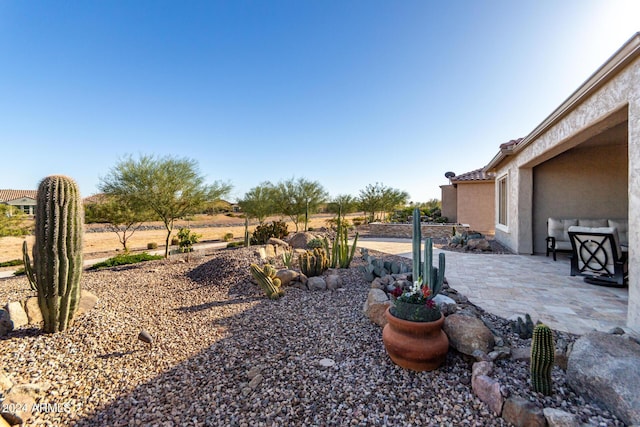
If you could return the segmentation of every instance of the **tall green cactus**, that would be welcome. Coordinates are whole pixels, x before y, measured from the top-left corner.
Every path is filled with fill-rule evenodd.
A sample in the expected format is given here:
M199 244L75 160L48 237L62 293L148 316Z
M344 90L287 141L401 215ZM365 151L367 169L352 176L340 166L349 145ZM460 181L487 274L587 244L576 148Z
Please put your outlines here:
M248 228L249 222L248 217L245 213L244 235L244 245L245 247L249 247L250 245L250 238Z
M266 296L270 299L277 299L284 295L284 291L280 289L281 284L281 280L276 277L277 270L269 264L265 264L262 269L256 264L251 264L250 271L252 275L265 292Z
M349 268L355 252L359 235L356 231L356 233L353 244L349 246L348 237L348 232L347 228L343 226L341 219L341 207L339 207L337 219L337 224L336 235L331 245L326 237L322 238L322 243L328 258L330 268Z
M547 326L543 324L539 324L534 328L532 341L531 360L530 371L531 381L534 391L542 393L546 395L550 395L552 391L552 386L551 371L553 366L554 360L555 345L551 329Z
M433 243L431 237L425 238L424 251L424 262L422 262L421 255L421 236L420 213L419 209L415 208L413 214L413 229L412 244L413 270L412 274L414 282L422 278L424 283L429 286L431 291L430 298L432 298L439 294L442 289L444 281L446 262L444 253L439 253L438 267L433 267Z
M307 251L299 256L298 260L301 271L308 277L319 276L329 268L329 262L324 249L316 248L312 251Z
M49 333L64 331L70 327L80 301L81 291L80 281L83 264L83 247L84 215L82 202L77 185L73 179L63 176L49 176L41 181L38 189L35 222L35 243L33 249L33 268L29 257L26 241L23 245L23 255L26 274L32 288L37 291L37 296L44 323L44 332Z

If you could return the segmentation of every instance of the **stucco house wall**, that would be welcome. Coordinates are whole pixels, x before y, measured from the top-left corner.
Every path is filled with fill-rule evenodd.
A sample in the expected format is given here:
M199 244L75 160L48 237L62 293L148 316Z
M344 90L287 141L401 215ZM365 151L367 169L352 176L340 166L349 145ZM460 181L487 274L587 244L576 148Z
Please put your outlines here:
M495 209L494 202L495 185L493 181L482 181L478 182L458 183L457 192L458 196L457 213L458 222L469 225L471 229L485 234L494 235L494 213Z
M628 215L628 163L626 139L623 144L581 148L581 145L533 168L533 213L534 253L542 253L546 252L547 221L548 217L561 218L599 218L626 219Z
M496 182L503 177L507 177L508 193L508 225L496 224L496 239L518 253L533 253L534 174L533 168L627 120L628 144L628 172L627 176L629 232L629 293L628 326L640 331L640 33L637 33L540 125L517 145L495 156L485 170L496 172ZM500 198L496 193L496 212Z
M457 188L453 185L449 184L440 186L441 190L441 212L442 216L447 218L449 222L458 222L457 217Z

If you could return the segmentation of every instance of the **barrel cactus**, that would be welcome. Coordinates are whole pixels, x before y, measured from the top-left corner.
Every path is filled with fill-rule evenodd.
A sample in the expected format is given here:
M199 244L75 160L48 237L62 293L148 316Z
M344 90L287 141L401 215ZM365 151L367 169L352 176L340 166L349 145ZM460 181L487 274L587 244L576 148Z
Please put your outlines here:
M551 371L553 366L554 360L555 345L551 329L547 326L543 324L539 324L534 328L532 341L531 360L530 372L531 376L531 381L534 391L542 393L545 395L551 395L552 387Z
M299 265L302 272L304 274L308 277L319 276L329 268L329 262L325 250L320 248L316 248L312 251L307 251L299 256Z
M64 331L70 327L80 302L81 290L80 282L83 264L83 247L84 215L82 202L77 185L73 179L63 176L49 176L42 180L38 188L35 221L35 243L33 249L33 268L31 265L26 242L23 245L25 272L32 288L37 291L37 296L44 323L44 332L49 333Z

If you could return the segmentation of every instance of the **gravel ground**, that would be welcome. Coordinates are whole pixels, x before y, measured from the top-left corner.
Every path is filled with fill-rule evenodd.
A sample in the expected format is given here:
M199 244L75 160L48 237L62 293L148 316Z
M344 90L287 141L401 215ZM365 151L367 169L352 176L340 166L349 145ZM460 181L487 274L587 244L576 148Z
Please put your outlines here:
M142 425L176 426L197 425L424 425L507 426L471 393L471 361L450 350L446 363L435 372L416 373L399 368L390 361L383 347L380 328L366 319L361 310L369 287L355 268L340 271L346 288L333 292L309 292L290 287L284 299L268 301L249 280L248 265L257 260L252 249L221 250L211 255L192 256L190 262L174 259L83 274L83 286L101 298L96 308L78 319L69 332L46 336L34 328L22 328L0 341L0 364L14 383L43 383L48 390L40 403L62 406L67 411L34 413L29 425L125 426ZM535 402L577 413L589 425L623 425L611 415L586 403L567 389L563 371L554 367L555 395L545 398L529 393L527 363L500 360L493 375L511 393L530 398ZM30 294L25 278L0 280L0 301L23 299ZM504 319L484 315L515 346L525 346L529 343L509 333ZM136 339L141 329L147 329L156 340L152 348ZM320 360L329 358L336 364L325 368ZM561 336L570 341L576 337ZM354 268L362 261L354 260Z

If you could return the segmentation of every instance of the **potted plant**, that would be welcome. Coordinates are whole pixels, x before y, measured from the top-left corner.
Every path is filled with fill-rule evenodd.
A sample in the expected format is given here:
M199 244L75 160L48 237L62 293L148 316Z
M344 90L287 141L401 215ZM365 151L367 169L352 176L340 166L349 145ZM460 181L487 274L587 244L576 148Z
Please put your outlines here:
M384 327L382 337L386 350L393 362L404 368L419 371L428 371L436 369L444 362L448 351L449 343L448 338L442 329L444 321L444 316L434 301L432 291L427 285L423 285L421 280L417 280L410 291L404 291L397 287L393 294L396 298L393 306L389 307L385 314L388 322Z
M420 247L422 242L420 226L420 211L415 208L413 218L413 268L412 275L414 279L412 289L406 290L397 287L392 294L395 299L394 305L388 308L385 314L388 322L383 329L383 341L390 358L398 365L404 368L419 371L433 370L439 367L445 360L449 345L448 337L442 330L444 317L433 299L439 292L444 282L445 262L445 255L441 253L439 257L439 268L433 267L432 238L425 239L425 259L422 263ZM422 278L426 279L424 284Z

